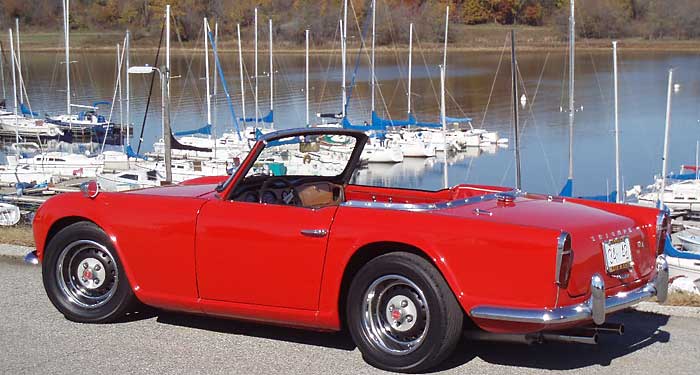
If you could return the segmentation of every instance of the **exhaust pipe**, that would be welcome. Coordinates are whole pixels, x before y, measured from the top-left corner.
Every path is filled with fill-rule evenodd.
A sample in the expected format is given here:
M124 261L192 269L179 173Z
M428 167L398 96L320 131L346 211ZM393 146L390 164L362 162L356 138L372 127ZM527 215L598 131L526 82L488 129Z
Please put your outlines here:
M576 335L556 334L552 333L542 333L541 336L544 341L554 342L573 343L585 344L592 345L596 345L598 342L598 333L594 333L590 336L580 335L582 336Z
M601 325L599 325L586 327L582 327L581 330L585 332L594 332L602 334L610 334L623 335L625 331L623 324L615 323L605 323Z
M483 341L504 342L526 344L540 344L544 342L551 342L574 343L594 345L598 343L598 333L588 334L579 334L551 333L513 334L500 334L481 331L466 331L463 336L468 339Z

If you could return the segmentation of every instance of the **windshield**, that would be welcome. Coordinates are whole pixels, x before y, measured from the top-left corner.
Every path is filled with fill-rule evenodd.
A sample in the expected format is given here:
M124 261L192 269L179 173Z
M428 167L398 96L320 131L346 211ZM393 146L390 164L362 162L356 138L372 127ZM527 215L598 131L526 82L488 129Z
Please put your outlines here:
M282 176L286 175L303 176L338 176L344 171L350 159L356 143L355 137L347 135L330 134L328 135L316 135L296 136L270 141L263 150L247 173L245 177L257 175Z

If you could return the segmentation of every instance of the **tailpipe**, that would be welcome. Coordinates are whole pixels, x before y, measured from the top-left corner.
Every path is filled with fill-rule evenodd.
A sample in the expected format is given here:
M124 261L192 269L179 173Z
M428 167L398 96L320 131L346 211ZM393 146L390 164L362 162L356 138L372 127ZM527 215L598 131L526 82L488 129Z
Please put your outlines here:
M607 334L624 335L625 330L623 324L617 323L603 323L605 324L586 327L581 328L582 331L587 332L593 332L603 334Z
M596 345L598 342L598 334L599 333L595 332L591 335L575 335L552 333L542 333L541 335L543 341L550 342L576 343L581 344Z
M482 331L468 331L464 333L464 337L469 339L483 341L505 342L527 344L538 344L546 342L577 343L582 344L594 345L598 343L598 332L566 333L567 332L553 333L548 333L514 334L501 334Z

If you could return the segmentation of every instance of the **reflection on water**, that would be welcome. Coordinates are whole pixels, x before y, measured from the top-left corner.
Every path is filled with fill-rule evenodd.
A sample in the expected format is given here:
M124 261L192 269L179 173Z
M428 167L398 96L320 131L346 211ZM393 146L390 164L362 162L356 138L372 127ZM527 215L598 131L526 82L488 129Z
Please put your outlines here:
M674 169L682 163L694 163L695 143L700 136L698 100L700 96L700 57L697 53L659 52L628 52L620 46L620 107L622 174L626 186L650 183L652 175L661 171L667 68L676 67L674 76L681 87L674 95L669 165ZM568 114L559 110L566 105L566 55L560 51L519 54L519 64L524 86L520 89L528 98L528 108L521 110L523 187L529 191L557 193L568 175ZM614 157L611 52L582 52L577 54L576 79L576 99L577 107L575 135L575 193L585 195L604 194L614 183ZM454 52L448 55L447 86L447 115L473 117L475 126L497 131L503 137L512 139L510 85L507 54L499 66L500 53ZM173 129L178 130L197 128L205 123L203 58L199 54L174 52L172 89ZM34 111L55 114L64 111L65 99L62 53L26 53L22 55L27 91ZM304 55L275 55L275 129L305 126L304 81ZM484 184L514 185L513 149L498 152L477 148L450 156L448 166L449 184L465 182ZM115 54L73 51L73 103L88 104L96 100L111 100L114 94ZM442 188L443 164L440 156L425 160L406 160L403 164L372 167L362 172L369 183L428 189ZM406 67L404 54L380 54L377 73L381 93L377 100L377 111L381 117L400 119L406 118ZM414 58L413 111L421 122L438 120L439 54L416 52ZM311 56L311 113L340 111L340 56L324 54ZM370 104L367 58L363 55L356 74L356 80L349 106L349 118L355 124L369 119ZM146 75L134 75L132 79L132 121L136 130L140 132L150 80ZM161 134L160 99L157 85L143 135L142 151L149 151ZM238 116L241 111L237 54L221 53L222 65ZM235 127L219 81L213 112L215 132L219 134ZM269 107L269 89L267 79L260 79L260 114L265 115ZM132 55L132 65L153 64L153 55L135 51ZM249 118L253 112L252 81L246 80L246 110ZM126 110L115 107L112 119L119 123ZM245 55L247 71L252 73L252 55ZM261 59L261 71L268 71L267 59ZM354 67L355 56L351 56L349 66Z

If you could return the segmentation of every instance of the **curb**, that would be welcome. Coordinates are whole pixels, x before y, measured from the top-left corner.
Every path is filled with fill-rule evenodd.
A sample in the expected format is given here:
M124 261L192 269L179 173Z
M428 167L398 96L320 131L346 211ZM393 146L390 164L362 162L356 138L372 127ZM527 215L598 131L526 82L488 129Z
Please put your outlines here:
M655 302L651 302L645 301L646 302L641 302L632 308L637 311L649 313L665 315L677 317L682 317L700 319L700 307L682 306L677 306L661 305Z
M0 244L0 257L4 257L24 259L25 255L26 255L30 252L35 250L35 248L31 247L15 245L4 244Z

